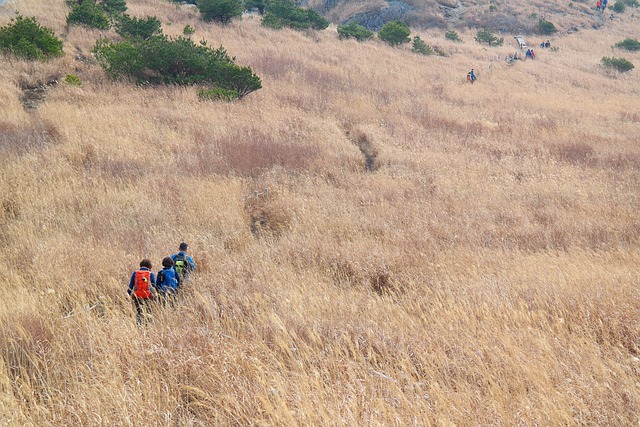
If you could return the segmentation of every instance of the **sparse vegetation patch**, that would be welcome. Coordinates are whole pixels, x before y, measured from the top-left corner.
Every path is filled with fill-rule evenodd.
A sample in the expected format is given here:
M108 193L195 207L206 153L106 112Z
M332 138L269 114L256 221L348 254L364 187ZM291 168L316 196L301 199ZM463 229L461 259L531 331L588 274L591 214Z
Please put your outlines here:
M630 51L640 51L640 42L636 39L628 38L624 40L615 44L615 47L623 49Z
M603 57L601 61L602 65L608 68L616 70L620 72L627 72L633 69L634 65L629 61L623 58L607 57Z

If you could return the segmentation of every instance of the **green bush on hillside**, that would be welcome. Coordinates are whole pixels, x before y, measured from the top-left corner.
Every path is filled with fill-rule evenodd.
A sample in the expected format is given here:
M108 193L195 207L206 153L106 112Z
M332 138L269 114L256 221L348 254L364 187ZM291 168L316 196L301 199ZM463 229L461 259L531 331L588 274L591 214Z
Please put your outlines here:
M183 35L187 36L188 37L193 36L191 35L195 34L195 28L188 24L184 26L183 31Z
M624 3L620 1L618 1L612 6L612 10L618 13L620 13L624 12L626 8Z
M77 75L73 74L67 74L65 77L64 82L69 85L74 86L81 86L82 84L81 80Z
M266 4L265 13L262 19L262 25L269 28L280 29L287 27L298 30L312 29L317 30L324 30L329 26L329 22L314 10L297 7L292 0L269 0Z
M242 15L244 9L241 0L198 0L196 4L204 21L215 21L224 24L228 24L234 18Z
M635 67L631 62L623 58L603 57L601 61L602 65L608 68L614 69L620 72L626 72L631 70Z
M544 19L540 19L538 22L537 31L538 34L545 35L551 35L558 32L558 31L554 24Z
M4 53L8 53L20 58L31 60L46 60L63 55L63 42L55 36L52 30L46 27L40 26L37 22L35 17L29 18L25 18L18 14L8 25L0 28L0 51Z
M413 40L413 44L412 49L413 52L428 56L434 54L434 50L422 40L419 36L415 36Z
M462 42L462 40L459 36L457 32L453 30L449 30L445 32L445 38L452 41L460 43Z
M261 15L263 15L265 11L266 4L265 0L244 0L244 9L248 12L256 11Z
M395 47L410 41L410 36L411 31L406 23L399 21L392 21L385 24L378 33L378 37L385 42Z
M126 0L102 0L101 5L103 9L107 14L111 15L115 15L123 13L127 10Z
M222 47L215 49L209 48L204 40L197 45L189 39L183 37L171 38L163 34L154 36L147 40L137 39L130 39L120 42L113 42L103 38L98 40L92 50L101 66L114 79L131 79L140 84L208 85L237 93L237 98L241 98L249 93L261 88L261 80L250 68L237 66Z
M81 3L73 5L71 12L67 16L67 24L72 25L84 25L88 27L105 30L109 28L109 20L107 15L103 9L92 0L85 0Z
M338 26L337 30L340 39L353 38L359 41L369 40L373 37L374 33L363 26L356 21L353 20L344 25Z
M161 34L161 22L155 17L138 18L130 16L126 14L121 14L115 21L115 31L123 37L139 38L144 40L148 40L153 36Z
M640 2L639 4L638 0L623 0L624 4L631 7L640 7Z
M614 46L618 48L625 49L629 51L639 51L640 49L640 40L628 38L624 40L615 44Z
M477 31L475 39L478 43L485 43L491 46L501 46L505 40L502 38L497 38L492 30L486 28L481 30Z

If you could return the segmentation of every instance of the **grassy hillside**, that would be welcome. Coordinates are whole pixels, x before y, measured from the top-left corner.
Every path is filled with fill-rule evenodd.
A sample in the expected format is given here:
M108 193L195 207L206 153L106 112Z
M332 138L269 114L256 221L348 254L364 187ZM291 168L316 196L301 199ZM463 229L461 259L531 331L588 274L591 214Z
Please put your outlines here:
M251 15L226 27L201 22L192 9L157 0L129 0L129 14L158 16L167 34L178 35L187 23L197 29L193 39L224 46L240 65L248 65L262 78L263 88L234 103L199 102L194 88L140 87L109 80L88 53L101 32L66 26L64 1L15 0L0 6L0 26L7 24L16 10L54 29L64 39L66 56L43 64L0 58L0 254L5 266L0 271L0 425L435 425L637 425L640 402L640 114L638 69L620 75L599 65L602 56L624 57L640 67L640 54L611 49L616 42L639 35L640 17L630 11L601 27L551 39L559 51L539 50L536 61L504 62L514 47L487 48L472 41L476 32L460 30L464 43L446 41L441 30L414 33L448 55L424 57L374 41L339 41L334 27L315 33L267 30ZM186 240L199 268L176 309L156 309L151 325L137 327L126 290L130 275L143 257L151 258L155 269ZM67 73L81 77L81 87L63 83ZM472 66L479 80L472 86L464 79Z

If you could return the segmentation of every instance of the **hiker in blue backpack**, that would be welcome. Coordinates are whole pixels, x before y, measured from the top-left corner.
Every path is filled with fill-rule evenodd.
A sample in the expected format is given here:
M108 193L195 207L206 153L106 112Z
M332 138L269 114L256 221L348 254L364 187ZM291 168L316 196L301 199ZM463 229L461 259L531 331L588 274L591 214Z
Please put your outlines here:
M173 304L173 302L178 293L180 282L180 277L176 272L174 268L174 263L171 257L165 257L162 262L163 269L158 272L156 283L161 303L168 303Z
M156 280L154 275L151 271L152 265L150 259L143 259L140 263L140 268L131 275L128 291L136 312L136 320L138 324L142 324L146 317L150 317L150 303L155 298L156 290Z
M182 281L188 281L191 273L196 270L196 266L192 257L186 254L188 247L187 243L183 242L179 244L179 252L170 256L174 264L174 269Z

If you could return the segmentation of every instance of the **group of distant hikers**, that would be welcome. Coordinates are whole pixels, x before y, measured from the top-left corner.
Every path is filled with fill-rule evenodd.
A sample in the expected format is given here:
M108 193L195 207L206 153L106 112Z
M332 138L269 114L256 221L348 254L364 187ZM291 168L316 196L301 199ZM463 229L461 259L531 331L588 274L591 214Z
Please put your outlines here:
M598 0L596 3L596 11L603 11L605 10L607 6L608 0Z
M197 269L192 257L187 255L188 245L184 242L179 245L179 251L171 256L165 257L162 261L163 268L155 276L152 270L152 262L148 259L144 259L139 263L140 268L131 274L128 291L136 312L136 320L138 324L144 323L146 317L150 316L151 302L153 301L173 305L177 296L182 283L189 281L190 274Z

